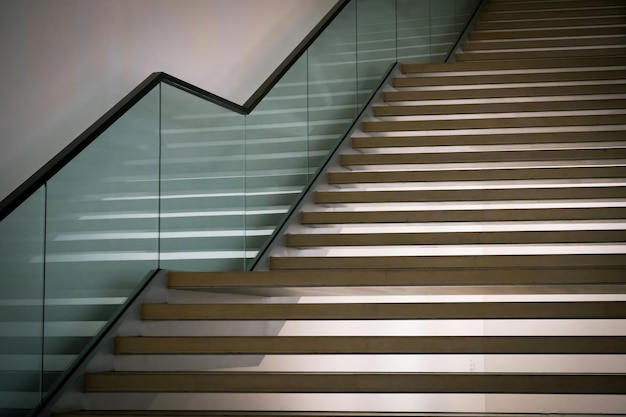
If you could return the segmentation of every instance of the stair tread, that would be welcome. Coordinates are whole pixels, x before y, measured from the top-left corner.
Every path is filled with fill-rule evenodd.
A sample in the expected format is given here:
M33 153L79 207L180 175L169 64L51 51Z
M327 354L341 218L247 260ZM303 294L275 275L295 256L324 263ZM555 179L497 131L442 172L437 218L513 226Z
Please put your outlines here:
M613 66L622 66L626 64L626 57L583 57L575 59L553 58L549 58L519 61L485 62L455 62L454 64L446 63L442 64L438 63L428 64L401 64L401 71L404 73L445 72L459 72L513 70L556 68L612 67ZM509 33L516 39L521 35L519 31L510 32L492 32L501 35ZM625 29L621 28L602 28L606 31L610 29L623 34ZM476 34L491 34L491 32L473 32L469 35ZM564 30L555 30L554 32L562 35ZM541 36L545 36L545 32L541 31ZM585 29L577 29L577 31L582 31ZM528 30L522 33L527 34Z
M410 136L376 136L352 137L352 148L399 147L409 147L445 145L470 145L509 144L528 144L552 142L557 143L563 143L579 141L606 141L623 139L626 131L624 127L607 125L590 132L571 131L571 130L555 132L512 133L506 134L499 133L489 134L458 134L447 136L414 135Z
M495 302L393 303L303 304L144 304L142 312L144 320L273 320L397 320L450 319L460 320L473 319L626 319L626 301L585 301L583 302Z
M361 128L364 132L378 132L424 130L431 130L478 129L520 128L537 127L574 126L587 126L613 124L626 124L626 114L571 115L538 116L532 115L521 116L512 114L500 118L498 113L489 118L469 118L434 120L399 120L389 121L385 120L375 121L366 121L362 123Z
M620 143L613 148L587 149L548 149L550 148L528 150L524 149L492 150L479 149L454 152L440 152L413 150L403 152L385 153L384 151L372 153L371 152L343 153L340 157L340 164L345 165L409 164L432 163L480 162L547 161L562 161L612 159L610 160L626 159L626 148L622 148Z
M589 178L613 178L626 177L626 166L612 166L604 167L592 166L571 168L559 166L546 168L511 168L475 170L464 170L454 169L435 171L406 170L366 171L334 171L328 172L328 184L357 183L381 183L404 182L449 181L507 180L542 179Z
M170 336L132 337L116 337L115 346L115 354L469 354L473 353L486 354L621 354L626 353L626 336L246 336L224 337L211 336L177 337Z
M89 373L85 377L85 389L90 392L286 392L387 393L472 393L519 393L622 394L626 393L626 374L545 374L447 373L329 373L211 372L186 373L180 372L165 373L161 372L142 373L138 372Z
M346 233L342 232L332 233L287 233L286 238L286 246L291 247L344 246L391 245L439 245L472 244L520 244L543 243L580 243L621 242L626 241L626 230L574 230L553 231L506 231L448 232L392 232L388 233L372 231L364 231L360 233Z
M517 85L501 86L495 85L490 88L468 89L451 89L431 91L425 91L405 89L394 91L387 91L383 92L383 98L385 102L402 101L406 101L456 99L510 98L546 96L563 96L587 94L605 94L626 93L626 84L613 84L609 83L603 84L575 85L547 86L529 86L522 83Z
M399 105L395 104L374 106L372 109L375 117L393 116L444 115L493 114L500 112L528 113L540 111L573 111L619 109L626 108L626 99L597 100L556 100L537 102L489 103L447 104L420 104L416 105L408 104Z
M459 256L451 255L431 256L418 254L414 256L405 256L401 255L391 256L342 256L338 255L328 256L272 256L270 260L270 268L275 269L328 269L332 268L343 269L366 269L370 268L387 269L397 269L466 268L470 267L481 268L549 267L588 266L611 266L624 265L626 261L626 256L622 254L552 254L530 255L471 255Z
M585 208L529 208L521 209L517 208L505 209L473 210L388 210L384 211L362 210L357 211L341 210L326 211L302 210L301 215L301 224L371 223L384 222L394 223L425 222L493 221L518 221L573 220L582 219L597 220L602 219L613 220L626 218L626 207L600 208L589 207Z

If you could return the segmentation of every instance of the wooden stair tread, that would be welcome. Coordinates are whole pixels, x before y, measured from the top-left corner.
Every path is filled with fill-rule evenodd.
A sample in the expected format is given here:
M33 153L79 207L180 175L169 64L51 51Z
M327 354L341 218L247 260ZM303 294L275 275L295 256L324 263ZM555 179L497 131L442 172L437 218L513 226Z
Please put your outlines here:
M471 99L494 98L528 97L545 96L562 96L588 94L605 94L626 93L626 84L598 84L596 85L550 86L499 87L476 89L455 89L432 91L421 91L409 90L387 91L383 93L384 100L388 102L399 101L409 101L439 99Z
M355 211L343 211L339 210L327 211L301 211L301 224L378 223L462 222L467 221L535 221L558 220L598 220L602 219L613 220L626 218L626 207L601 207L599 208L543 208L472 210L425 210Z
M533 113L523 117L511 115L500 116L497 112L490 118L465 118L438 120L421 120L367 121L362 123L361 128L364 132L385 132L396 131L429 130L482 129L523 128L569 126L586 126L616 124L626 124L626 114L610 114L537 116Z
M516 1L514 2L490 2L485 9L485 11L507 11L512 9L516 11L531 10L539 10L562 9L566 10L569 8L582 8L605 7L612 7L621 6L624 4L619 0L595 0L591 2L583 0L563 0L561 1L532 2L528 3Z
M391 262L391 269L369 269L356 262L354 269L345 268L320 272L315 270L315 262L302 262L311 269L281 270L246 272L203 273L199 272L169 272L169 284L170 288L229 292L237 293L280 294L341 294L346 293L363 294L390 293L496 293L559 292L566 293L623 291L619 287L626 284L626 263L623 256L612 256L608 255L596 260L593 267L573 267L574 260L581 263L586 257L569 256L544 259L544 264L550 261L558 267L541 266L537 259L512 258L522 265L508 267L497 259L482 260L481 268L472 268L471 259L452 259L457 265L444 260L437 263L438 259L419 259L412 262L418 269L396 269L402 266L401 262ZM434 264L435 268L427 269L424 260ZM289 261L274 259L274 263L288 264ZM333 261L329 259L318 266ZM586 261L593 265L593 258ZM618 266L609 267L610 263Z
M558 100L538 102L499 103L461 104L406 105L397 105L375 106L372 108L374 116L378 117L391 116L436 115L493 113L506 112L527 112L550 111L570 111L593 110L620 109L626 108L626 99L594 100Z
M622 186L603 186L584 188L560 188L551 186L546 188L506 189L477 189L449 190L445 189L427 190L381 190L371 191L353 190L331 191L316 191L315 196L315 202L319 204L336 203L374 203L397 202L422 202L435 201L439 202L450 201L490 201L575 199L588 198L586 199L626 198L626 188Z
M553 58L535 59L520 61L482 62L455 62L454 64L446 63L416 64L401 64L400 68L403 74L436 72L440 73L451 72L493 71L512 70L546 69L563 68L605 67L620 66L626 65L626 57L620 56L614 57L583 57L574 59L572 58ZM469 36L488 35L506 36L509 32L514 39L519 39L520 31L502 32L471 32ZM563 36L567 36L567 32L563 30L553 30L551 31L535 31L539 37L545 37L553 33ZM626 29L621 27L619 28L601 28L605 31L612 30L618 31L619 34L623 34ZM590 29L577 28L579 29L573 29L577 32L585 31ZM532 32L524 31L523 34L527 36Z
M612 159L626 159L626 148L621 148L621 143L617 143L615 148L606 147L599 149L538 149L528 150L520 149L485 151L451 152L421 152L417 151L398 153L348 153L340 155L340 164L346 166L355 165L404 164L437 163L478 162L564 161ZM379 132L378 128L372 129L372 125L368 123L367 127Z
M527 83L563 81L613 80L626 78L626 70L616 66L615 69L609 68L601 70L593 70L581 71L577 67L576 71L569 71L566 69L558 69L548 72L512 73L508 72L506 73L484 74L476 75L464 73L455 76L449 75L444 76L440 75L435 76L427 73L422 73L418 75L408 75L404 77L394 78L391 83L395 87L440 86L508 83Z
M469 373L465 374L446 373L442 374L428 373L279 373L243 372L169 373L155 372L147 373L132 372L90 373L85 376L85 389L89 392L281 392L302 393L306 392L365 393L539 393L598 394L626 394L626 375L620 374L522 374Z
M553 49L533 51L492 52L469 52L456 54L457 61L480 61L503 60L512 60L537 59L555 57L578 57L601 56L621 56L626 55L626 45L622 45L615 47L607 47L572 49ZM626 18L623 20L626 22Z
M479 354L626 354L626 337L622 336L277 336L191 337L153 336L151 337L118 337L115 341L115 354L295 354Z
M517 11L513 12L501 11L496 12L492 11L483 13L480 17L481 21L498 21L509 20L542 19L566 18L575 17L602 16L613 16L626 14L626 8L622 5L611 5L598 8L592 8L593 3L589 3L586 8L571 9L567 9L555 11L551 10L543 10Z
M564 143L580 141L584 142L603 141L624 140L626 129L618 126L605 126L600 130L589 132L570 131L562 132L519 133L497 134L464 134L449 136L382 136L352 137L352 148L404 147L411 147L441 145L490 145L552 143Z
M623 45L626 41L625 36L608 36L603 37L564 39L538 39L528 40L524 39L513 41L512 40L506 41L479 41L481 42L472 41L466 42L463 46L464 52L473 51L489 51L504 50L554 48L569 48L577 46L584 47L592 46L596 48L600 46L604 47L609 46Z
M614 25L616 26L600 26L578 27L538 28L538 29L513 30L483 31L473 31L468 34L468 41L510 40L523 39L532 39L556 37L583 37L600 36L623 35L626 31L626 26ZM584 61L580 66L588 66ZM518 64L524 65L523 61ZM607 62L602 58L602 62Z
M626 166L610 166L606 167L588 166L583 166L574 168L568 167L502 169L466 170L414 171L340 171L328 173L328 184L358 183L381 183L404 182L451 181L509 180L541 179L592 178L615 178L626 177Z
M302 304L144 304L142 310L142 319L147 320L425 320L436 319L440 320L493 319L626 319L626 301L586 301L584 302L494 302L400 303L392 303Z
M315 270L336 268L337 269L420 269L443 268L447 269L460 268L502 268L533 267L537 268L608 266L620 266L626 264L626 254L616 254L595 255L588 254L564 254L560 255L487 255L475 256L471 255L461 256L367 256L303 256L299 257L279 256L270 257L270 269L311 269Z
M576 231L518 231L478 232L437 232L411 233L407 232L395 233L374 232L352 233L287 233L286 238L286 246L290 247L347 246L354 246L411 245L500 244L534 244L557 243L617 243L626 241L626 230L578 230Z

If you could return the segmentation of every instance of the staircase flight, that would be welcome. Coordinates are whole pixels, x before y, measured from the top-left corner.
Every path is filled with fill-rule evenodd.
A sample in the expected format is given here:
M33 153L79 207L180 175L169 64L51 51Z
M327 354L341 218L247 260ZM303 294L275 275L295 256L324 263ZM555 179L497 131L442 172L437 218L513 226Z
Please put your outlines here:
M340 155L340 165L329 169L326 183L316 187L312 202L304 207L285 235L285 246L273 249L267 272L169 272L170 303L143 305L141 332L116 338L116 370L85 376L85 409L69 416L292 415L372 415L376 413L432 413L605 415L626 413L626 3L622 0L489 0L453 64L405 64L351 140L351 146ZM216 293L225 294L222 302L214 303Z

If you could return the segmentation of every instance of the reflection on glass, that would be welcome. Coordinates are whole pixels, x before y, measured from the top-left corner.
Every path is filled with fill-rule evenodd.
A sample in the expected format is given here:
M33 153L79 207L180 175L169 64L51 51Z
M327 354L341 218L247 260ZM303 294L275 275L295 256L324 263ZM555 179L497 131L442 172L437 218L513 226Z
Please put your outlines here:
M252 259L305 187L308 179L307 82L307 54L304 54L292 67L246 118L245 135L245 179L246 199L245 203L246 219L246 249L248 260Z
M42 358L43 300L44 200L45 190L43 186L0 223L0 415L8 415L21 416L37 405L41 397Z
M360 0L356 2L357 8L357 32L358 46L357 50L358 64L358 77L359 103L364 103L380 83L381 77L396 60L397 41L396 0Z
M160 263L162 268L177 270L241 270L244 266L244 152L244 116L238 114L171 86L162 84L161 208Z
M109 318L116 306L129 294L148 271L158 266L158 226L159 92L157 87L140 101L49 181L47 185L45 281L44 369L45 375L43 391L74 359L79 351Z
M342 136L356 115L358 106L357 95L356 2L350 2L311 46L308 51L308 93L309 173L313 174L327 155L329 151Z

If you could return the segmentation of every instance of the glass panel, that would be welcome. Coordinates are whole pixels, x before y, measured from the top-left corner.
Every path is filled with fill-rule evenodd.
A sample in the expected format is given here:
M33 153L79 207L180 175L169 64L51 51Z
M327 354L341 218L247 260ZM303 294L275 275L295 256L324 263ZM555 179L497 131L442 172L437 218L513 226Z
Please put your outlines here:
M305 187L308 180L307 82L307 54L304 54L290 69L253 111L246 118L246 146L245 150L246 170L246 246L247 258L254 258L259 250Z
M437 0L431 2L431 23L432 27L431 36L431 62L444 62L451 48L457 40L458 36L456 21L456 0Z
M350 2L311 46L308 51L308 90L309 94L308 105L309 135L309 173L313 174L338 140L356 116L359 105L357 98L358 89L357 85L356 16L356 2Z
M161 230L160 245L161 267L165 269L209 271L243 269L244 231L244 116L238 114L164 83L162 87L161 214Z
M159 89L156 88L140 101L49 181L47 188L46 234L46 255L44 369L46 376L43 391L73 361L80 350L108 319L115 309L145 276L147 271L158 267L158 226L159 186L158 182L159 138Z
M41 393L42 340L43 322L43 290L44 226L44 201L45 191L43 186L0 223L0 416L19 416L24 415L39 403Z
M358 63L358 79L359 103L365 102L380 82L381 76L396 59L396 7L395 0L360 0L356 2L357 8L357 33L358 47L357 51Z
M397 0L397 16L398 20L397 27L398 61L405 63L427 63L431 62L431 40L432 36L431 19L431 0Z

